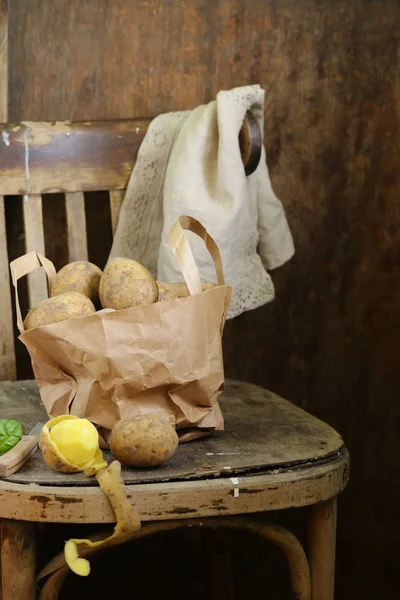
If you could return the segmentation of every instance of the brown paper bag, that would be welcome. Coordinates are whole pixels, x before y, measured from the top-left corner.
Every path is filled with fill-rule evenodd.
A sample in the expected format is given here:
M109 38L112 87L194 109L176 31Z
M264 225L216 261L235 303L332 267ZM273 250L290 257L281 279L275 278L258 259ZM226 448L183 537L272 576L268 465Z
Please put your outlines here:
M118 420L138 414L156 414L166 419L177 427L180 441L187 441L216 430L223 429L223 419L217 399L224 386L224 380L221 336L230 300L231 288L225 285L220 254L217 245L198 221L189 217L181 217L170 232L169 244L179 264L191 296L107 313L102 313L52 324L25 331L18 300L17 282L21 277L42 266L46 271L50 290L55 273L53 264L37 252L32 252L13 261L10 265L15 294L19 338L28 349L43 403L50 417L68 413L87 418L97 425L104 440L108 440L110 431ZM184 229L190 230L203 238L214 261L219 285L203 292L197 268Z

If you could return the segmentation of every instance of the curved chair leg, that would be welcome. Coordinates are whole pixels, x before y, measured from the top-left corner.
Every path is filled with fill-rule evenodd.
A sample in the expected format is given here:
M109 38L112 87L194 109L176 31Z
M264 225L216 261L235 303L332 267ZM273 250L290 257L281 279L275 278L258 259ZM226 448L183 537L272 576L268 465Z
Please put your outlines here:
M308 532L309 536L309 559L311 572L312 588L312 600L334 600L334 594L335 560L336 536L337 508L337 499L333 498L320 504L315 505L311 507L309 526Z
M160 532L188 527L196 527L215 528L222 527L231 529L248 530L264 538L279 547L288 562L291 578L292 592L294 600L311 600L311 586L309 565L303 548L296 536L284 528L276 525L264 524L254 521L250 518L240 517L219 517L215 518L194 519L160 522L145 523L140 530L135 533L131 540L141 539ZM40 595L40 600L57 600L60 589L69 572L69 568L65 564L63 553L59 553L39 575L39 579L46 576L50 575L43 588ZM96 548L85 548L80 555L86 557L92 555L96 552Z
M295 535L286 529L280 526L260 523L254 521L250 518L236 517L238 518L219 518L224 521L224 526L232 528L245 529L261 536L278 547L286 558L289 567L291 578L293 600L311 600L311 582L309 566L305 552L301 544Z

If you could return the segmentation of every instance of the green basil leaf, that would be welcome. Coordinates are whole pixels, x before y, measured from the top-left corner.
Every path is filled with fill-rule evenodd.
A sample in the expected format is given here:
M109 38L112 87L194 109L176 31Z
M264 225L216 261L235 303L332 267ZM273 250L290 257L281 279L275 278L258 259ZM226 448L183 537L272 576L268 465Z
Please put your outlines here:
M18 421L14 420L2 419L0 422L0 456L4 454L14 447L20 440L22 436L22 426Z

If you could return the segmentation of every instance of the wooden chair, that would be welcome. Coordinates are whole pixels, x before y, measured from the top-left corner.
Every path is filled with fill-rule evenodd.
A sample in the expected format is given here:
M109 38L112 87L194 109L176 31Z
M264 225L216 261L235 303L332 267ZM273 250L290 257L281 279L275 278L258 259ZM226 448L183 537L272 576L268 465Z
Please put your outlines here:
M226 420L226 431L180 447L172 462L155 471L136 471L125 469L123 473L129 496L136 506L144 524L136 539L164 530L187 526L241 528L247 529L278 545L289 563L294 599L303 600L333 600L334 588L336 498L348 481L348 454L340 436L331 428L290 403L261 388L240 382L228 382L221 404ZM102 190L109 192L112 226L115 231L120 206L139 146L148 126L148 120L125 120L109 122L5 124L1 126L0 151L0 280L3 286L0 309L0 379L15 380L15 361L11 298L9 294L8 262L3 199L5 195L23 195L26 251L36 250L44 254L44 237L42 217L42 194L60 192L65 194L69 261L82 260L88 257L84 200L84 192ZM112 524L114 516L107 500L95 483L80 475L62 475L46 468L38 452L20 471L0 483L0 492L2 600L31 600L36 597L35 534L37 522ZM3 418L19 418L26 433L37 423L46 419L35 381L0 383L0 413ZM256 521L251 514L286 509L293 507L307 507L309 541L308 556L296 537L285 528ZM251 113L244 123L239 141L247 174L256 167L260 156L260 135ZM60 568L46 579L41 592L42 600L55 599L68 572L61 555L58 559ZM46 281L40 272L30 274L28 284L29 299L31 306L47 295Z

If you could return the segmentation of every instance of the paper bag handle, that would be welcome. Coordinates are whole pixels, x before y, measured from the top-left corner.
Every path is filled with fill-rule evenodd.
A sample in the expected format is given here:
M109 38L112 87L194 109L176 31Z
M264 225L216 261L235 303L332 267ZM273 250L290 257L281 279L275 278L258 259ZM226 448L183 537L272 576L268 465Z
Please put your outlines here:
M168 238L168 243L180 267L182 273L191 295L202 294L202 286L198 269L194 257L184 230L191 231L203 239L208 250L213 260L218 280L219 285L225 285L222 263L220 252L216 243L201 223L194 218L189 216L181 216L171 228Z
M12 280L15 290L15 297L17 320L17 326L20 333L24 333L23 321L20 308L17 284L19 279L33 271L43 266L47 276L49 290L51 290L52 281L53 281L56 274L55 268L52 262L36 251L32 251L16 259L10 263L10 268Z

